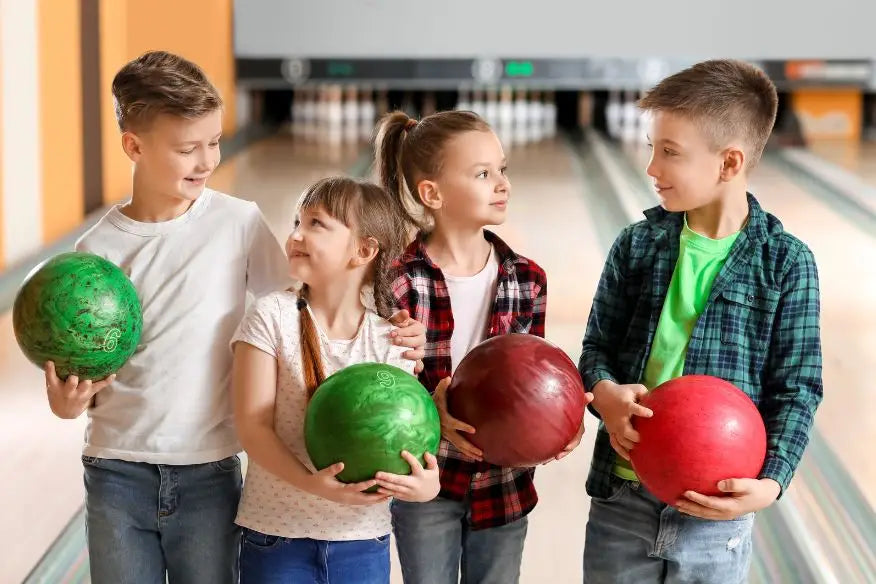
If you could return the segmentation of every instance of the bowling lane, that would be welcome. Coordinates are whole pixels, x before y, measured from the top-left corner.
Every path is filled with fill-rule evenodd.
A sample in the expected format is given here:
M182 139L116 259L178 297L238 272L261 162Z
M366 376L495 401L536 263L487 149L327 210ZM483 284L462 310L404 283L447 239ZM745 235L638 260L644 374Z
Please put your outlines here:
M870 446L876 442L876 406L868 375L864 374L876 351L876 313L872 310L876 297L876 272L870 259L876 256L876 237L860 230L826 204L803 190L778 167L768 161L755 171L751 186L765 208L778 216L787 230L799 237L812 249L818 266L822 301L822 331L825 396L816 418L816 427L852 475L872 506L876 509L876 463L870 453Z
M810 144L807 148L820 157L841 167L857 176L870 186L876 187L876 142L872 141L855 142L843 141L818 141Z
M76 420L60 420L50 413L44 391L44 382L41 372L23 357L14 339L11 313L0 314L0 371L3 375L5 407L0 412L0 444L5 445L7 470L14 479L0 482L0 499L11 502L4 511L4 524L15 527L15 535L0 550L1 582L21 582L83 504L82 468L80 458L85 421L84 415ZM279 135L258 143L223 163L209 182L212 188L257 201L262 208L274 233L283 241L288 234L294 203L298 195L308 184L323 176L355 170L361 149L355 146L329 149L315 144L295 144L287 135Z

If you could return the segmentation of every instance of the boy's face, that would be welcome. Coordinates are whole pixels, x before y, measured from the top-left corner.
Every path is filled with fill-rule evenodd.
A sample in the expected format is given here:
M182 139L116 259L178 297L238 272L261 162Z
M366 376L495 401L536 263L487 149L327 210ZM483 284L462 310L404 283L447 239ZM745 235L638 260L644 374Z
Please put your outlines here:
M216 110L201 117L190 120L170 115L158 115L147 130L133 136L134 141L133 148L126 148L131 159L135 162L138 180L151 191L172 198L194 201L200 196L209 177L218 165L220 160L219 140L222 129L222 110Z
M705 134L694 121L672 112L656 111L650 116L649 141L652 151L646 173L652 178L663 208L671 212L692 211L714 202L721 195L722 169L725 159L722 153L713 149Z

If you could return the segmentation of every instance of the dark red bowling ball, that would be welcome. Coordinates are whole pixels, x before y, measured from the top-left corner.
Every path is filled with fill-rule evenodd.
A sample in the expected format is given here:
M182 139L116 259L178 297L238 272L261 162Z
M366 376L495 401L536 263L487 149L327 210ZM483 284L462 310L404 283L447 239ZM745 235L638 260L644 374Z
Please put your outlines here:
M643 485L661 501L673 505L689 490L708 495L722 494L716 485L722 480L732 478L756 478L762 468L766 452L766 430L758 409L748 396L732 384L719 378L705 375L686 375L663 383L641 400L641 404L653 411L653 418L633 417L633 425L640 435L640 441L630 452L632 466Z
M576 435L582 422L585 408L585 390L576 366L562 350L541 338L526 334L509 334L491 338L471 350L457 367L448 390L448 411L454 417L473 426L477 432L462 435L483 451L484 460L499 466L510 467L532 467L555 457Z

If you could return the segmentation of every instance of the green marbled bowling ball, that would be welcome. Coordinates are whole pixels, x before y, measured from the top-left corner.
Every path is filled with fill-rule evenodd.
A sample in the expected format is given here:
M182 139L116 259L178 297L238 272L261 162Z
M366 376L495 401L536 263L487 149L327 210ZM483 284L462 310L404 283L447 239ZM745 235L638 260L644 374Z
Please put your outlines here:
M425 452L436 453L440 439L440 422L437 410L428 392L414 376L394 366L375 363L363 363L346 367L327 378L315 392L308 406L305 422L305 438L307 450L316 468L322 469L337 462L343 462L346 468L337 476L341 482L358 482L372 479L377 471L382 471L404 475L411 473L410 465L401 457L401 451L406 450L425 464L423 458Z
M100 380L119 370L137 349L142 329L141 306L134 286L120 268L97 255L80 252L70 252L55 256L35 268L19 289L13 306L13 326L17 342L28 359L41 368L50 360L54 362L58 376L63 379L72 374L82 379Z

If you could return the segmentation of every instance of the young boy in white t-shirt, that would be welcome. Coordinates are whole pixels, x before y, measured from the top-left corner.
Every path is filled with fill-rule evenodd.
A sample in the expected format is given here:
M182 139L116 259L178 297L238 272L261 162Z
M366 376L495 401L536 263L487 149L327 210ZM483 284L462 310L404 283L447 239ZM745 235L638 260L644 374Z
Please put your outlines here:
M83 454L91 577L95 583L149 582L236 583L238 531L234 523L241 487L240 464L236 454L241 449L233 426L229 388L232 356L228 344L244 313L248 293L257 296L290 286L284 254L255 204L205 188L205 183L219 163L223 105L217 90L195 64L167 52L149 52L125 65L114 78L112 88L124 151L133 163L132 200L111 209L76 245L76 250L96 253L121 267L134 283L142 304L144 324L140 347L119 373L105 380L58 379L51 362L45 367L50 409L61 418L76 418L87 409L89 417ZM416 348L424 344L423 327L400 313L394 322L408 325L396 332L396 342ZM406 355L417 360L423 353L415 350Z

